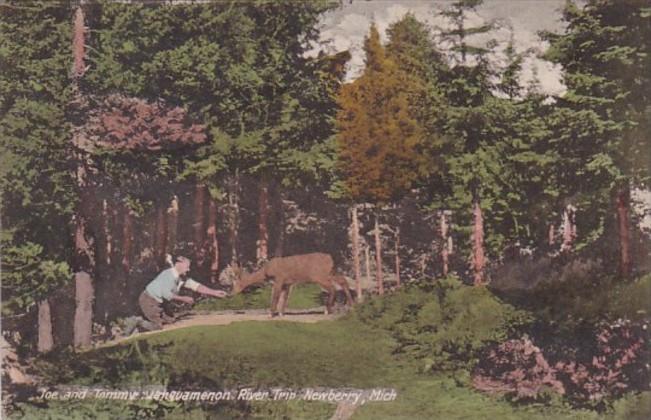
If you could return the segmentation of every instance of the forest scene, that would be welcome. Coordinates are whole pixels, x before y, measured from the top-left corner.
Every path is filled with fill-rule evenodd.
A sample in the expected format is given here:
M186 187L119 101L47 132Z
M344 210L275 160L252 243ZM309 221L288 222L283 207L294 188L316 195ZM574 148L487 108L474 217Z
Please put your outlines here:
M651 10L649 0L297 0L51 1L0 0L0 142L2 419L651 419ZM360 37L337 31L345 26Z

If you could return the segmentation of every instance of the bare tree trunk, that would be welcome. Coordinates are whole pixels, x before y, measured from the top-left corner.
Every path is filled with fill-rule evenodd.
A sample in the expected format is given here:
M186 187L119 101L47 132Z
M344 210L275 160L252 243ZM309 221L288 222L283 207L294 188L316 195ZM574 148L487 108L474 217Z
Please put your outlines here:
M74 324L74 343L75 347L87 347L91 345L92 331L92 314L94 298L95 298L94 289L90 275L84 272L80 272L75 274L75 283L76 293L75 297L76 305Z
M268 260L268 249L269 233L268 228L269 206L269 190L268 183L264 180L261 181L259 196L259 210L258 227L259 235L256 250L256 258L259 263Z
M363 302L363 294L361 284L361 277L359 253L359 232L358 209L357 205L353 204L351 211L351 226L350 230L352 246L353 266L355 279L357 299L358 302Z
M442 243L441 252L443 275L447 277L449 270L449 256L448 233L449 227L446 212L441 210L440 215L440 231Z
M219 271L219 247L217 233L217 215L218 211L216 203L211 197L209 200L208 227L207 232L208 240L210 244L210 254L211 258L210 271L210 279L212 283L217 282Z
M47 298L38 303L38 339L37 348L38 352L43 353L47 352L53 349L54 343L52 321L50 304Z
M396 228L395 239L395 267L397 287L399 288L401 286L400 269L400 257L399 253L400 239L400 228L398 227Z
M474 218L472 239L473 249L472 265L474 272L474 285L481 285L485 283L485 276L484 271L486 262L485 257L483 239L484 241L483 220L482 212L478 198L474 203Z
M176 245L178 234L178 223L179 205L179 201L178 196L174 195L167 210L167 224L168 226L167 231L168 237L167 241L167 245L170 251L173 252Z
M131 261L131 256L133 249L133 217L134 215L132 210L128 206L124 205L123 210L123 238L122 247L123 253L122 264L126 272L129 273L130 269Z
M91 275L95 270L95 252L93 239L87 229L88 223L83 211L83 205L93 197L84 197L87 185L86 172L84 165L84 157L82 153L78 153L78 162L76 170L76 180L80 193L80 205L76 212L74 219L75 227L75 252L77 271L75 275L77 292L78 297L83 290L79 288L89 284L90 293L82 293L84 299L77 299L77 304L73 326L75 346L90 345L93 319L92 306L94 299L94 292ZM84 12L81 5L76 9L74 18L72 48L73 52L72 85L75 94L74 105L79 106L83 104L83 98L78 87L78 81L85 72L85 39L86 33ZM82 144L76 133L73 133L73 144ZM77 279L83 279L83 284Z
M365 244L364 247L365 261L365 265L367 284L371 285L372 277L371 271L370 246L367 244Z
M379 216L376 210L375 217L375 221L374 234L375 238L376 268L376 280L379 294L382 295L384 294L383 278L382 269L382 255L381 242L379 222Z
M552 222L549 226L548 235L548 244L550 247L553 246L554 243L556 238L555 228L553 223Z
M204 213L206 190L205 184L197 183L195 187L194 216L193 231L194 229L194 248L196 261L198 266L203 266L205 259L205 253L203 248L204 244L204 236L205 230Z
M274 253L274 257L281 257L284 255L284 251L285 231L286 227L284 195L282 189L279 189L277 195L278 203L276 207L278 214L278 223L279 227L278 232L278 236L276 242Z
M572 250L574 242L576 238L576 233L575 216L576 208L570 204L568 204L565 209L563 215L563 242L561 246L561 251L566 251L568 252Z
M632 266L630 246L629 223L630 193L628 186L620 188L617 192L617 207L618 223L620 252L620 274L626 278L630 275Z
M164 261L167 248L167 241L168 237L167 228L167 220L164 207L159 203L156 208L156 217L155 238L154 253L156 260L156 262L160 264Z
M239 173L236 173L232 182L231 190L229 196L230 220L229 219L231 250L231 264L238 264L239 260L239 250L238 252L239 235L238 237L240 219L239 196L240 192L239 179Z
M102 202L102 222L103 232L105 240L105 250L104 248L105 256L105 261L108 267L111 265L112 257L112 235L110 223L111 217L109 213L108 202L105 198Z

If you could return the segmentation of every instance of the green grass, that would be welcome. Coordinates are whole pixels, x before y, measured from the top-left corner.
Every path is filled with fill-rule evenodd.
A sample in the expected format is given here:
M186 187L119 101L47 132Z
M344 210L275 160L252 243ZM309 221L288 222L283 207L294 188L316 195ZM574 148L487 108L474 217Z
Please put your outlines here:
M172 388L224 389L250 387L271 387L304 388L309 387L396 388L398 398L391 402L370 402L358 408L352 419L528 419L636 419L649 418L651 393L628 397L617 402L614 412L600 416L591 411L573 410L562 404L559 397L546 405L515 405L502 399L479 393L467 386L467 377L419 373L415 362L395 358L391 353L395 343L388 333L364 325L349 317L337 321L303 324L281 321L236 323L226 326L203 326L165 332L155 335L137 337L118 346L73 356L68 361L52 360L56 368L50 375L54 383L73 383L121 387L140 384L165 384ZM94 413L97 418L124 418L129 415L145 418L186 419L223 419L246 418L275 419L329 419L335 411L335 405L303 401L280 402L270 401L201 406L197 403L177 404L138 403L85 401L71 403L51 402L48 408L27 405L18 418L88 418L85 413Z
M265 286L222 299L209 299L201 301L194 306L194 310L203 311L233 310L244 309L269 309L271 300L271 286ZM321 288L315 284L303 284L292 287L287 308L292 309L307 309L317 307L323 305L322 294Z

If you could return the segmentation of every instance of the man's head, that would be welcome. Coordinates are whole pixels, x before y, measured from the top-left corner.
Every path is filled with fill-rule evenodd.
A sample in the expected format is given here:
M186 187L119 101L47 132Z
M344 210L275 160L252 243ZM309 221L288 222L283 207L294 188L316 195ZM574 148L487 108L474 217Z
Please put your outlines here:
M176 257L174 266L176 270L181 276L186 274L189 271L191 263L191 260L186 257L181 256L177 256L179 257Z

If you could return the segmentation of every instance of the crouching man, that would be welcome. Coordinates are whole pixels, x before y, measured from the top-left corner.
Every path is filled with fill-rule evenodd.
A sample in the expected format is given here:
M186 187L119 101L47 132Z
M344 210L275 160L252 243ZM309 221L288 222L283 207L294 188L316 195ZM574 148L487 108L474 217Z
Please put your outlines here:
M179 290L183 287L205 295L222 298L228 295L223 291L213 289L189 278L182 278L189 272L191 262L188 258L180 256L176 258L172 267L163 271L153 280L149 283L139 297L139 305L145 318L151 322L145 322L141 325L146 329L155 330L161 329L164 323L170 323L174 322L175 318L167 316L163 310L162 302L174 300L190 304L194 304L194 298L187 296L182 296L178 294Z

